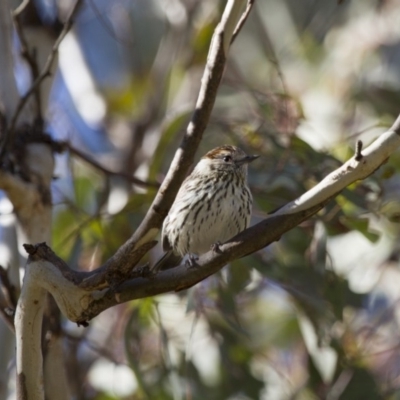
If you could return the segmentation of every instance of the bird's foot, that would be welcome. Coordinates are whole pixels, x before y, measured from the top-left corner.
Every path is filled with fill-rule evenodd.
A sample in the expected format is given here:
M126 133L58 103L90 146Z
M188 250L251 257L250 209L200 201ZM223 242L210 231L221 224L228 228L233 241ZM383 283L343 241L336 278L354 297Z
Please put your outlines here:
M198 259L198 257L197 256L193 254L189 254L188 259L186 261L186 266L189 268L193 268L197 266L196 262Z
M151 279L155 277L160 271L157 267L157 269L154 269L154 264L151 268L149 263L147 263L141 267L138 268L135 277L139 277Z
M221 242L218 241L216 242L215 243L211 245L211 249L212 251L217 253L221 253L220 246L221 246Z

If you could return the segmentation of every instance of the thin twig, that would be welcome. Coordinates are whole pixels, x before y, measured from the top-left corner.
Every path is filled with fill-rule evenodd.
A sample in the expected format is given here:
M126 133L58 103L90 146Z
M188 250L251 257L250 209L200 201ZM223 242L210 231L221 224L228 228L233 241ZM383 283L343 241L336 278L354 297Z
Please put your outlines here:
M393 352L400 349L400 343L397 343L397 344L392 347L391 347L373 352L360 355L364 358L367 358L376 357L386 353Z
M254 4L255 0L248 0L246 8L237 24L231 39L231 44L232 44L241 30L248 17L251 10Z
M25 9L28 5L30 1L31 0L23 0L21 4L13 11L13 17L18 17Z
M353 133L349 134L348 139L353 139L365 133L374 129L382 127L387 127L379 122L378 123L367 126L367 127Z
M360 162L363 157L362 153L363 143L361 140L357 140L356 144L355 155L355 160Z
M55 42L44 66L39 76L35 80L30 88L23 97L22 96L12 117L8 128L6 132L0 148L0 158L1 160L10 141L12 141L15 133L16 124L21 113L30 97L38 88L45 78L51 75L51 69L58 51L58 47L72 26L73 20L82 0L76 0L76 1L69 14L64 24L64 26L60 34Z
M262 21L259 13L260 11L254 13L255 17L256 28L261 38L260 42L263 47L265 55L274 66L275 68L282 87L282 91L285 97L284 103L284 113L289 121L288 100L286 100L291 98L284 75L281 67L276 53L270 41L268 34ZM290 122L287 125L289 128L292 124ZM290 134L287 128L286 133Z
M93 12L96 16L101 24L104 28L115 41L122 45L129 46L130 46L134 45L134 41L128 40L124 38L119 38L116 34L112 25L112 24L107 22L103 14L107 14L108 13L101 12L98 8L93 0L88 0L88 3Z
M103 166L85 153L78 149L74 147L68 142L57 143L63 148L67 148L70 153L75 155L105 174L106 175L116 176L121 177L125 179L130 182L139 186L157 188L161 185L157 182L148 182L131 175L128 173L111 171Z
M31 70L33 79L36 80L39 76L39 68L34 52L30 53L28 42L26 39L20 20L20 15L25 9L29 5L30 0L24 0L18 8L14 10L12 14L14 25L20 40L21 50L21 54L28 64ZM41 118L40 111L41 113L41 97L39 91L35 91L35 98L37 110L37 118Z

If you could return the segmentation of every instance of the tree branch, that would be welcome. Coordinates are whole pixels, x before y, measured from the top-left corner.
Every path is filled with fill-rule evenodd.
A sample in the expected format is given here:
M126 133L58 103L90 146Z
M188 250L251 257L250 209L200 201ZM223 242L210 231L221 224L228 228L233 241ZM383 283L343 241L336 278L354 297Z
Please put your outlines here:
M25 276L25 280L30 280L29 274L35 275L35 281L55 296L57 303L64 314L73 321L84 324L104 310L119 303L167 292L183 290L190 287L221 269L227 263L259 250L280 238L282 234L293 228L319 211L334 197L349 185L372 174L400 145L400 115L391 128L364 150L362 159L358 162L354 156L342 166L330 174L316 186L295 200L254 226L249 228L219 247L217 252L212 250L201 256L194 267L183 265L173 269L161 272L154 276L149 275L127 280L119 286L113 286L100 291L86 284L81 272L73 271L44 244L31 247L31 254L28 260L29 267ZM89 278L94 280L97 273L102 274L117 267L128 272L133 260L128 256L118 258L118 253Z
M21 54L28 64L32 73L32 77L35 81L39 75L39 66L37 61L36 50L30 51L29 47L28 42L24 33L20 19L20 15L26 8L29 4L29 0L24 0L13 12L12 14L14 26L20 41L21 50ZM36 105L36 119L42 118L41 113L41 98L39 90L35 90L34 94Z
M301 211L314 206L327 198L335 195L352 183L366 178L378 169L400 145L400 114L390 129L382 134L369 146L363 150L363 156L360 161L357 161L355 155L350 159L341 167L334 171L322 180L321 182L294 201L288 204L277 211L277 215Z
M231 45L233 43L237 36L240 32L249 15L252 8L254 4L255 0L248 0L246 8L239 20L235 29L232 35L231 41Z
M104 295L104 291L113 290L122 280L131 275L131 271L141 258L156 243L152 240L156 235L193 160L196 151L208 122L215 100L219 84L224 70L226 55L233 31L237 24L245 0L228 0L222 19L215 31L195 110L179 149L176 153L170 169L165 180L141 225L128 242L123 245L106 263L93 274L78 273L71 270L44 245L25 246L30 255L22 289L16 312L15 323L17 342L17 394L19 399L33 398L38 400L43 399L43 363L41 355L41 329L46 292L52 293L60 309L74 321L85 323L86 319L81 310L88 310L91 303ZM37 88L49 72L60 42L68 31L80 0L77 0L69 16L62 32L56 42L44 68L26 95L20 101L11 120L9 128L0 148L0 159L13 136L18 118L29 97ZM109 289L97 290L105 286Z
M53 142L56 146L60 146L61 150L67 149L70 153L75 155L105 174L105 175L122 177L128 181L139 186L144 187L159 188L160 184L156 182L147 182L140 179L127 173L119 172L115 172L108 169L104 167L99 163L89 156L80 150L74 147L68 142Z
M232 35L240 17L240 11L244 8L245 0L228 0L226 7L220 22L215 31L211 43L207 61L201 83L201 87L193 114L179 148L176 152L168 172L153 202L140 226L128 241L120 248L119 252L129 251L129 248L154 239L157 234L182 182L186 176L189 168L193 162L195 154L202 138L203 133L208 123L211 112L213 108L217 93L224 69L228 50Z

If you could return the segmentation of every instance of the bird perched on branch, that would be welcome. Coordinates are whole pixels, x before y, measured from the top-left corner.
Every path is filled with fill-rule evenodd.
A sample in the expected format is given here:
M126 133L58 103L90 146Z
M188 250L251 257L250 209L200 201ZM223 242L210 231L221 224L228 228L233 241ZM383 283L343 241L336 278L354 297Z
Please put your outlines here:
M194 262L194 254L201 254L205 253L215 246L226 241L248 227L250 222L252 206L252 196L247 183L247 165L259 156L248 156L244 151L237 147L229 145L225 145L213 149L203 156L189 176L185 179L163 224L162 233L162 241L163 249L167 252L152 268L153 272L177 266L185 255L189 253L189 262Z

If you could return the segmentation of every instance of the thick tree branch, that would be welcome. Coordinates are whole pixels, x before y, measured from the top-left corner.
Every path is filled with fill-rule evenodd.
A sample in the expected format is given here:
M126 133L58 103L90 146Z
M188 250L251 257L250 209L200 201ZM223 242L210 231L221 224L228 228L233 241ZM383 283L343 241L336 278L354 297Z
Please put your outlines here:
M350 159L341 167L334 171L326 177L317 185L294 201L288 204L277 211L277 214L285 214L305 210L315 205L329 197L333 196L355 181L364 179L370 175L384 163L389 157L400 145L400 114L390 129L382 134L369 146L363 150L363 156L360 161L357 161L355 156Z
M324 204L320 204L308 210L294 214L281 216L273 216L248 229L219 247L218 252L211 251L201 256L194 267L189 267L182 265L176 268L158 273L155 277L151 275L128 280L117 287L112 287L101 291L97 290L86 290L85 281L81 285L82 275L77 271L70 269L61 259L57 257L45 243L33 246L29 245L25 246L30 255L28 262L24 285L38 285L52 293L62 312L71 320L84 325L91 319L107 308L126 301L155 295L172 291L179 291L190 287L216 272L229 262L260 249L278 239L284 233L294 227L320 210ZM128 260L119 266L125 269Z
M41 355L41 329L46 296L47 291L52 293L60 309L74 321L85 323L85 318L82 314L82 310L88 310L91 303L103 295L102 287L113 290L124 280L131 275L132 269L146 252L156 244L153 240L192 162L206 126L215 101L217 91L223 72L229 43L240 16L245 0L228 0L221 22L216 29L195 110L180 147L176 154L169 172L142 224L129 241L120 248L118 252L93 274L74 273L60 260L55 259L44 245L26 248L30 255L22 289L16 312L15 322L17 347L18 399L34 398L36 400L43 399L43 363ZM36 90L49 73L60 42L68 31L80 0L77 0L58 39L55 43L44 68L27 93L18 103L0 147L0 159L14 135L18 119L28 99ZM16 192L25 184L16 177L5 174L0 179L0 186L9 185L8 193ZM50 204L42 199L36 203L47 211ZM39 175L40 181L32 180L34 184L43 183L43 179ZM36 221L39 228L43 227L43 221ZM47 168L51 178L53 168ZM46 176L45 189L50 184ZM48 221L44 224L49 228L52 224ZM36 243L41 239L36 238L32 243ZM33 190L30 194L39 194Z
M122 245L114 255L101 268L102 270L121 265L121 260L129 259L131 254L144 244L151 243L157 234L182 182L186 176L188 170L191 165L209 119L217 94L218 89L225 66L226 56L224 49L224 39L229 38L228 44L240 17L239 10L244 8L245 0L229 0L226 7L220 23L215 30L201 84L200 90L195 109L179 148L176 153L169 170L154 200L142 222L130 239ZM96 281L101 286L106 282Z
M81 0L76 0L61 32L42 67L33 70L33 83L25 95L21 97L17 95L18 101L12 103L13 107L7 107L6 124L0 146L0 158L3 162L4 170L0 172L0 188L5 190L14 207L23 240L33 243L51 240L51 222L52 208L50 187L54 166L53 152L49 145L27 141L26 137L32 138L36 132L35 127L41 128L41 124L36 123L41 114L39 109L33 115L31 104L33 94L41 101L36 104L47 104L47 97L43 91L43 80L50 75L56 59L59 45L69 30ZM57 315L51 314L54 321L59 313L57 307L48 307L48 291L38 285L28 284L23 286L16 310L15 323L17 346L17 397L24 400L30 398L39 399L43 398L43 369L41 333L44 313L50 314L55 308ZM62 358L54 356L62 349L61 337L52 336L52 351L46 352L47 365L52 374L44 379L47 387L50 380L57 389L57 394L46 388L47 398L68 399L68 389ZM20 169L13 169L14 160L18 160ZM20 32L24 46L28 45L24 39L22 30ZM10 66L10 75L14 83L13 70ZM37 68L36 64L31 58L31 66ZM5 99L11 94L2 92ZM14 145L10 152L10 144ZM9 15L8 8L5 14Z
M246 1L242 0L228 0L226 7L220 22L215 31L212 40L205 69L202 77L201 86L194 112L185 134L172 162L166 177L143 221L131 238L120 248L119 252L129 251L129 247L134 247L155 238L183 180L186 176L189 168L193 162L195 154L202 138L203 133L208 123L211 112L213 108L217 93L224 69L228 50L234 30L239 20Z
M79 323L85 323L106 309L116 304L130 300L188 288L216 272L229 262L259 250L280 238L282 234L293 228L322 209L328 201L350 184L367 177L386 161L390 154L400 147L400 115L391 128L363 151L363 156L359 162L353 157L342 166L330 174L316 186L266 219L246 230L219 247L218 252L211 250L200 257L195 267L180 266L170 270L161 272L155 276L145 276L127 280L117 287L113 286L100 291L87 290L90 286L85 286L81 273L72 270L62 261L44 244L31 246L26 279L32 274L36 282L54 295L61 310L68 318ZM99 269L99 274L117 267L125 269L133 264L129 257L114 257L113 262L109 262Z
M20 174L16 174L0 170L0 188L6 192L13 205L19 223L25 236L24 241L34 242L43 241L49 241L51 237L51 216L52 210L50 186L53 175L54 163L54 159L51 148L47 144L37 143L27 143L24 147L19 149L24 159L24 168Z

